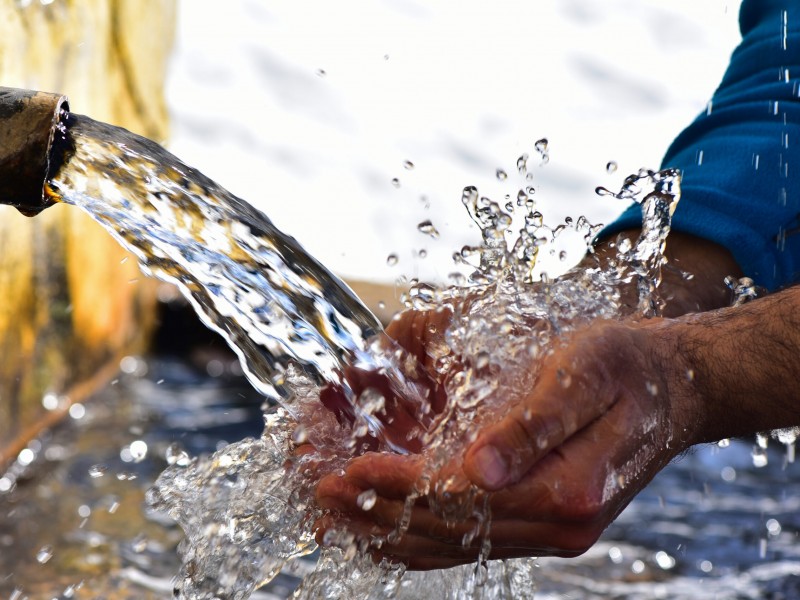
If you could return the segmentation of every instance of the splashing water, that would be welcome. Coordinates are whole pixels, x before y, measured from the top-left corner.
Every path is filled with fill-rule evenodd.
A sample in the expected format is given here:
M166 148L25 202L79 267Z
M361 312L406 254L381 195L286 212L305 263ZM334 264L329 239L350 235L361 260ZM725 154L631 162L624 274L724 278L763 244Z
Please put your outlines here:
M643 203L643 232L638 244L621 247L614 269L577 269L556 280L534 275L538 254L568 228L583 235L589 249L600 228L582 217L549 228L537 208L527 174L527 154L516 162L523 185L503 207L468 186L461 201L482 232L482 242L454 254L455 264L470 273L455 277L449 287L414 281L404 301L413 309L449 308L453 315L440 345L432 349L435 374L443 378L448 401L439 415L431 415L425 390L415 383L421 366L384 336L376 319L340 281L257 211L146 139L72 114L65 118L69 156L48 185L53 195L88 212L139 258L143 271L177 284L208 325L222 334L240 357L251 383L272 402L266 404L263 436L234 443L203 459L181 455L165 471L147 497L152 509L175 518L186 534L180 549L184 563L174 591L182 598L245 598L276 575L287 561L315 550L311 525L323 512L314 504L314 489L321 476L341 470L349 458L366 450L425 452L431 472L444 466L472 441L473 423L498 410L495 390L502 384L504 402L527 389L536 377L536 363L567 333L590 320L620 316L619 286L636 279L642 315L658 315L663 303L657 293L669 220L679 197L679 173L644 171L627 179L620 193L600 192ZM296 592L294 598L415 598L425 596L460 598L531 597L534 589L532 560L497 561L426 574L408 573L394 564L374 565L364 552L370 546L342 529L327 532L334 547L322 549L317 567ZM424 476L407 506L425 494L432 509L452 523L474 517L478 525L464 543L480 543L482 560L489 556L488 532L491 524L487 501L476 503L477 489L452 477L430 486ZM390 395L409 400L417 424L404 439L394 438L385 431L389 399L371 388L357 395L346 374L353 368L378 372L389 382ZM321 389L334 384L348 403L343 414L320 409ZM408 524L406 517L387 538L371 540L374 545L397 540ZM544 164L549 158L546 139L534 145ZM310 443L316 451L293 457L296 444ZM375 497L367 492L358 500L363 510L371 510ZM427 220L418 228L433 238L439 231Z

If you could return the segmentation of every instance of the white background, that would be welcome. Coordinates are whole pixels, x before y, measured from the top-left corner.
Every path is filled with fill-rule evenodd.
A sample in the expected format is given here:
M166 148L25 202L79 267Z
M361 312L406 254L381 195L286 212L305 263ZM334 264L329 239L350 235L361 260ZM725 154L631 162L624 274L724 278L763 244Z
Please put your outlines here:
M391 281L401 274L443 280L451 269L451 252L479 238L460 202L462 187L476 184L482 193L500 201L519 187L515 177L502 184L494 175L499 167L513 174L517 156L528 151L537 199L548 223L556 224L566 215L607 223L623 208L618 201L594 195L595 186L618 187L623 177L643 166L656 168L671 139L705 107L738 40L738 0L519 0L515 1L331 0L183 0L180 5L178 35L167 92L173 125L170 149L185 161L265 211L281 229L296 237L318 258L343 277ZM542 136L550 140L550 163L540 167L532 145ZM443 235L436 242L417 231L416 224L429 218ZM401 257L398 266L388 268L385 257L394 251ZM606 173L607 161L620 164L615 174ZM424 247L430 255L423 261L416 253Z

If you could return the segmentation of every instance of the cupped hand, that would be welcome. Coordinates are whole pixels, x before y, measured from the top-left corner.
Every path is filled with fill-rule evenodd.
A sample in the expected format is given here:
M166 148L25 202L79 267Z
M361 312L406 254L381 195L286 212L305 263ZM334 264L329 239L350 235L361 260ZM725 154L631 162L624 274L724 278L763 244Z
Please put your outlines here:
M371 551L378 556L398 560L415 569L444 568L475 560L480 551L480 536L473 535L481 525L475 517L453 525L430 509L425 493L445 477L450 486L467 490L472 482L478 486L477 506L488 497L492 522L484 528L491 543L490 559L537 555L574 556L587 550L631 499L676 455L697 441L702 405L696 401L688 366L683 364L670 321L653 320L641 323L597 322L574 336L545 360L534 388L518 402L483 428L464 456L454 456L444 470L427 481L427 457L371 453L351 461L343 476L334 474L321 479L316 494L318 503L332 512L318 523L320 541L326 530L343 525L365 539L382 539ZM418 497L410 507L408 526L402 537L388 535L397 528L410 493ZM364 493L373 489L376 495L375 503L365 511Z

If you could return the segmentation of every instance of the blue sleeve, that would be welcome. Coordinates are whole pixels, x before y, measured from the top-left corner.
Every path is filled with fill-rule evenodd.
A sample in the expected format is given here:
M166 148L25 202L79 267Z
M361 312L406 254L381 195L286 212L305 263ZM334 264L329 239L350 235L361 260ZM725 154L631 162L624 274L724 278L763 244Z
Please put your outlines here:
M707 109L676 138L663 159L662 168L675 167L683 172L681 199L672 220L672 229L717 242L730 250L745 273L760 285L772 290L800 281L800 0L744 0L738 17L743 40L733 54L727 70ZM637 204L626 210L602 235L641 226L641 210Z

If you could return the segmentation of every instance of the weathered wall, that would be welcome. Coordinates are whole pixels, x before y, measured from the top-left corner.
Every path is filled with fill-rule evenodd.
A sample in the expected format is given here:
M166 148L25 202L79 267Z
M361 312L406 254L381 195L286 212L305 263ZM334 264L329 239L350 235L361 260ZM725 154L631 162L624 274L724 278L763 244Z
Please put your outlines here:
M70 400L78 400L115 372L120 356L141 350L152 326L155 291L154 283L141 276L136 266L107 234L76 209L58 205L30 220L9 207L0 207L0 463L17 452L35 430L59 418ZM0 0L0 86L28 88L67 94L73 111L121 126L161 142L167 136L167 115L163 95L163 85L175 22L175 0L50 0ZM49 392L65 397L56 410L45 410L41 399Z

